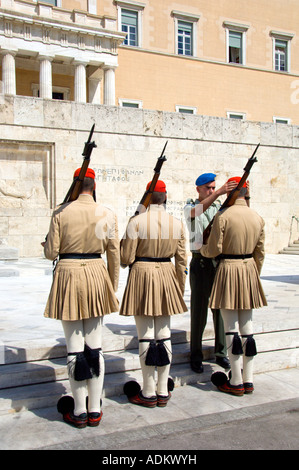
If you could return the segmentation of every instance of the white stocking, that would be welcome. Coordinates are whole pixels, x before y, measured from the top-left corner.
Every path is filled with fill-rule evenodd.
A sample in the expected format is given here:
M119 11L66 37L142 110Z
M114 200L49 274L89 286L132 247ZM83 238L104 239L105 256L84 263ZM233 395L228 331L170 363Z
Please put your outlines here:
M244 348L243 346L243 354L237 354L239 355L232 354L232 349L233 335L226 335L226 341L228 354L231 365L231 378L230 383L233 385L239 385L245 382L253 382L253 357L246 357ZM252 310L231 310L221 309L221 313L223 318L225 331L227 333L237 333L243 335L249 335L253 333L252 320ZM244 345L247 338L243 338L242 344ZM243 363L243 378L242 375L242 361Z
M62 321L66 342L68 352L84 352L85 342L90 348L94 349L101 348L102 340L102 325L103 321L102 317L97 317L84 320L70 321ZM100 351L100 373L99 377L95 377L87 380L77 381L69 375L69 380L75 404L74 413L77 416L86 411L86 398L88 394L88 411L99 412L101 408L100 403L102 392L104 376L104 360ZM68 356L68 364L76 360L76 355Z
M170 364L163 366L157 368L158 377L157 390L157 394L163 396L168 396L168 380L171 363L172 357L172 351L171 340L167 339L164 343L166 349L169 357ZM157 340L161 339L170 338L170 316L160 316L155 318L155 336Z
M147 316L135 316L135 321L139 340L154 340L167 339L164 344L168 354L171 363L171 341L166 338L170 338L170 317L168 316L151 317ZM155 373L155 366L147 366L145 363L146 355L149 345L149 341L144 342L139 342L139 353L143 379L143 384L142 395L148 398L153 396L156 394ZM165 366L157 367L158 378L157 391L158 395L168 396L168 379L170 364Z
M87 380L88 394L88 412L100 412L101 408L101 399L103 387L105 368L104 358L101 350L99 355L100 367L100 373L99 377L95 377ZM85 335L85 341L88 346L93 349L102 348L102 335L103 317L96 317L84 321Z
M243 350L243 383L253 383L253 372L254 356L247 357L245 354L246 347L245 344L248 338L244 337L242 338ZM252 310L242 310L239 316L239 320L240 330L241 336L253 335Z
M145 364L146 356L147 351L149 346L149 342L139 342L139 355L141 368L142 372L143 382L142 392L143 396L149 398L156 395L155 378L155 366L148 366ZM139 340L147 339L149 340L154 339L154 317L139 316L135 316L135 321Z

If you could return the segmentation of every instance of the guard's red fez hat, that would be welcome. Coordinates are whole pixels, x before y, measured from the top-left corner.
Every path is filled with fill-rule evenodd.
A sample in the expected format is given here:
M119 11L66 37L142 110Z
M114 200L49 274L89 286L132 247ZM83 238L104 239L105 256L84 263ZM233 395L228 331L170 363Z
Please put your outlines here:
M90 178L95 179L95 174L94 170L93 170L90 168L88 168L86 172L85 177L86 177ZM74 176L74 178L78 177L80 173L81 168L79 168L75 171Z
M157 182L154 189L154 192L157 192L166 193L166 184L161 180L157 180ZM148 190L150 188L151 180L147 185L146 190Z
M227 180L229 181L234 181L238 184L240 182L241 178L242 177L232 177ZM243 188L246 188L247 187L246 182L243 184Z

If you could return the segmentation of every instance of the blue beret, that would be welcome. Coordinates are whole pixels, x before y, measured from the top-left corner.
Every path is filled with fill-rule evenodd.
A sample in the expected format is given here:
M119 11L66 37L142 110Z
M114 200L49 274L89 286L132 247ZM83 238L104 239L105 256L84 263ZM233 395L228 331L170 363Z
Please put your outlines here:
M214 181L216 176L216 174L210 173L205 173L201 175L196 179L195 185L197 186L200 186Z

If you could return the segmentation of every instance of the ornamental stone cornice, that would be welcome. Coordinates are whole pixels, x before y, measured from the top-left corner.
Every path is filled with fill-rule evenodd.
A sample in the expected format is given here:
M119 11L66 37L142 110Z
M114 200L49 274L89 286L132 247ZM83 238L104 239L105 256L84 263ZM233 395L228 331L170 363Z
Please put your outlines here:
M2 0L0 11L0 49L17 50L22 55L34 56L43 55L57 56L64 59L76 58L81 59L84 54L84 60L94 64L106 63L116 64L112 56L117 56L117 48L124 40L126 34L116 30L116 18L108 16L102 17L77 10L66 10L47 4L37 3L31 3L21 0Z

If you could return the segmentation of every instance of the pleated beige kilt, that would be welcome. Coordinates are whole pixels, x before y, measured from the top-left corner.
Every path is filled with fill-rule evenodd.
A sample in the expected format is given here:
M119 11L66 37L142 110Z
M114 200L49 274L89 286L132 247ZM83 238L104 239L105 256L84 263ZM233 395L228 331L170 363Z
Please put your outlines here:
M267 305L266 299L264 294L256 264L253 258L242 260L230 260L232 259L221 260L216 272L209 303L209 307L215 309L256 309Z
M44 313L44 317L70 321L85 319L101 316L118 311L119 305L105 264L102 259L93 259L91 260L60 260L57 264L50 292Z
M185 312L188 310L183 297L176 275L174 264L171 262L162 262L160 263L139 261L134 263L130 270L119 313L125 316L137 315L154 316L168 316Z

